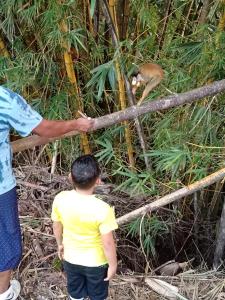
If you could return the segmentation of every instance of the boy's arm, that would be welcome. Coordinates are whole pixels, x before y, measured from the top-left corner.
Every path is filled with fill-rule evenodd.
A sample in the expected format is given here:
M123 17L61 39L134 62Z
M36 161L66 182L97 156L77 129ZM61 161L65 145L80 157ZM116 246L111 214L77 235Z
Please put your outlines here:
M108 277L104 279L104 281L108 281L109 280L116 274L117 266L117 262L116 247L113 235L113 234L112 230L110 233L104 234L101 235L103 246L104 252L106 257L108 261L109 266L107 276Z
M63 238L63 226L61 222L58 222L54 221L53 224L53 228L54 236L55 236L58 247L58 255L61 260L63 259L63 246L62 242Z

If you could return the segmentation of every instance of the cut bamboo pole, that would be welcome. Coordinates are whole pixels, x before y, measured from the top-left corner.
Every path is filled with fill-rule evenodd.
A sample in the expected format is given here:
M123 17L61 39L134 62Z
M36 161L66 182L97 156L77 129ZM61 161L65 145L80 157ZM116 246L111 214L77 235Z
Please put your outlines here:
M76 75L74 70L72 57L70 51L70 47L67 41L62 41L62 45L64 49L64 60L66 68L67 75L72 87L72 95L74 96L74 100L77 99L78 107L79 110L83 111L83 107L82 102L80 95L80 93L77 82ZM91 152L87 135L88 134L82 133L81 136L82 147L84 151L85 154L89 154ZM60 24L60 30L65 33L69 32L68 31L68 27L65 21L63 19Z
M213 173L206 177L189 185L182 188L155 201L142 207L135 210L125 215L120 217L116 220L119 225L125 224L149 212L151 212L157 210L157 209L181 199L198 191L224 178L225 174L225 168L223 168L218 171L214 173ZM224 237L225 235L225 228L224 230ZM225 226L225 221L224 224Z
M92 131L99 129L108 127L126 120L130 120L138 117L149 112L153 112L157 111L164 110L181 105L194 102L205 97L212 96L221 92L225 91L225 79L217 81L199 88L194 89L188 92L183 93L166 97L159 100L151 101L144 103L140 106L132 106L127 108L123 111L120 111L100 117L95 119L95 122ZM76 131L71 131L71 132L58 137L52 138L46 138L35 135L28 137L20 139L11 143L12 147L14 153L18 152L41 145L46 144L55 140L60 139L66 137L70 137L79 133Z

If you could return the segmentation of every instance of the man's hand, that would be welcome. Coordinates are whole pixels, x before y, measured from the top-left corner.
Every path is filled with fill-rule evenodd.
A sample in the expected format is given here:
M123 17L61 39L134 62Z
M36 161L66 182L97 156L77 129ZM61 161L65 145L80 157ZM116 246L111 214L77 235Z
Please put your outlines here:
M64 246L63 245L59 245L58 248L58 256L60 260L63 260L64 258Z
M113 266L109 266L107 274L107 277L103 280L105 281L109 281L110 280L115 276L117 268L117 265Z
M83 131L81 132L86 132L94 126L94 120L92 120L92 119L88 117L89 118L79 118L74 121L74 130Z
M40 136L49 138L53 137L57 137L74 130L82 132L86 132L92 128L93 128L94 124L94 120L88 117L86 118L80 118L66 121L58 120L60 121L49 120L43 119L39 125L35 128L34 128L32 132Z

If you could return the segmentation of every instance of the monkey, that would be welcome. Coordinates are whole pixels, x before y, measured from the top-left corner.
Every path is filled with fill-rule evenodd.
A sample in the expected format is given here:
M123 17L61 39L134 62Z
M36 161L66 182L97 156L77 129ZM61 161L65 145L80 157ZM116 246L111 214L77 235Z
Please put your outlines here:
M145 84L145 88L140 99L137 104L137 105L141 105L144 99L148 96L149 92L153 89L160 83L164 76L164 72L162 68L158 64L150 63L146 63L142 65L141 65L138 70L136 74L133 76L132 81L132 92L135 96L137 88Z

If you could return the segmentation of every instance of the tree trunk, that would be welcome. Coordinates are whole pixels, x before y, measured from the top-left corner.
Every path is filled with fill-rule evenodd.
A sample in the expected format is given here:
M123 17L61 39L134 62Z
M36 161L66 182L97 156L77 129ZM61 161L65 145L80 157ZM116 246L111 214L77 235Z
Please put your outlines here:
M224 200L223 208L221 216L220 223L219 231L216 243L216 249L214 254L213 267L214 269L218 269L223 263L222 261L224 252L225 244L225 202Z
M138 117L149 112L153 112L167 109L188 103L191 103L200 99L217 94L225 90L225 79L218 81L211 84L195 89L191 91L171 96L169 96L159 100L151 101L145 103L140 106L133 106L129 107L124 110L100 117L95 119L95 123L92 130L96 130L102 128L108 127L115 124L123 122L123 121L133 119ZM35 135L21 139L11 143L14 153L28 149L36 146L45 144L52 141L65 137L70 137L79 133L76 131L71 131L71 132L58 137L52 138L48 138L40 137Z

